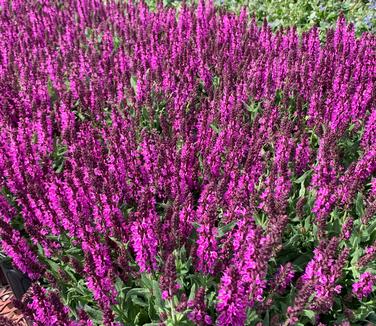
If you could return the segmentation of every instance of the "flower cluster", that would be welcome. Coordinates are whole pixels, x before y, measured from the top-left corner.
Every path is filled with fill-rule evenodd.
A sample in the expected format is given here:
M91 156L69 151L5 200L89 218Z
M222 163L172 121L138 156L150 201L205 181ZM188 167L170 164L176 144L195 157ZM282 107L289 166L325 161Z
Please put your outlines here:
M318 247L314 250L314 257L306 266L305 271L300 280L302 284L295 301L295 305L288 307L287 311L290 323L296 323L298 314L306 307L315 311L326 313L331 309L335 296L341 293L342 286L338 284L350 250L346 247L341 253L337 255L338 239L333 237L329 242L321 242ZM307 299L312 295L311 302Z
M282 265L280 266L274 278L273 285L274 289L279 293L283 293L289 285L293 279L295 275L294 266L290 263L286 263L288 264Z
M194 299L190 301L188 301L188 306L191 310L188 315L188 318L196 324L194 325L212 325L212 319L209 314L208 315L206 311L205 296L205 288L201 287L202 288L199 288L196 294Z
M364 272L366 273L361 274L358 281L353 284L352 287L353 293L356 297L360 299L364 298L368 296L372 293L373 289L373 287L376 282L376 276L368 272Z
M347 261L358 261L362 248L369 247L358 263L364 267L375 258L373 222L376 207L375 55L376 37L368 32L356 38L353 26L340 17L335 28L328 31L324 41L320 41L318 28L314 28L300 35L294 27L273 32L266 22L260 27L245 9L237 14L215 7L212 1L199 0L194 6L183 3L176 9L157 4L152 10L142 1L92 0L42 1L5 0L0 3L0 245L16 267L34 281L32 300L23 308L37 324L60 325L105 325L153 323L163 315L199 324L244 325L253 315L260 322L266 315L295 324L307 307L317 315L328 314L343 288L354 281L341 282ZM368 293L371 277L366 273L354 288L356 293ZM200 288L194 301L186 302L193 288ZM180 314L166 312L167 303ZM281 294L288 298L279 306Z

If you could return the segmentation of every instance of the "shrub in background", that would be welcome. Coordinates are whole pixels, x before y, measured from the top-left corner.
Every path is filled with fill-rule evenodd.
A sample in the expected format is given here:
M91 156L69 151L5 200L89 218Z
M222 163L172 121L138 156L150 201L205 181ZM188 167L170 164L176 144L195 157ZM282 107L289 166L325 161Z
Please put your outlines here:
M261 24L266 17L270 26L275 30L282 27L296 26L299 32L305 31L317 25L320 29L320 37L324 39L326 30L333 27L340 14L343 13L348 21L354 23L358 35L365 31L376 33L376 0L370 0L360 1L348 0L269 0L215 0L215 5L237 12L244 6L248 7L249 12L254 14L258 22ZM168 6L179 7L183 1L179 0L164 0L163 3ZM156 8L156 0L147 0L148 5L152 8ZM192 3L198 1L188 1Z
M273 33L267 23L260 27L243 9L239 15L215 8L211 3L200 2L196 7L182 5L179 10L159 6L152 12L145 4L108 1L27 1L1 2L0 65L0 214L1 247L17 267L34 281L30 292L18 306L38 325L278 325L304 325L311 323L341 324L375 322L376 184L375 36L369 32L356 39L353 27L340 18L335 29L327 31L325 43L320 43L318 29L314 28L300 36L294 27Z

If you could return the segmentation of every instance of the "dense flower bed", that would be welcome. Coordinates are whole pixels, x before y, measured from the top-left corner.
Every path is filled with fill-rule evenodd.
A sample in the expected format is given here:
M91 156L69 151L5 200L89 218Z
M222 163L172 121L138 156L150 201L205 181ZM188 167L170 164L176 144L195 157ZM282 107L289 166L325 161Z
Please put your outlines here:
M325 43L320 43L317 28L298 36L294 28L272 32L266 23L260 28L244 10L238 15L215 9L209 2L200 2L197 7L184 6L178 11L160 6L153 12L144 5L116 1L33 1L0 1L0 226L1 246L17 268L28 275L35 283L20 306L36 325L255 325L294 325L375 322L376 226L376 184L375 35L365 33L356 40L353 27L340 18L335 30L328 30Z

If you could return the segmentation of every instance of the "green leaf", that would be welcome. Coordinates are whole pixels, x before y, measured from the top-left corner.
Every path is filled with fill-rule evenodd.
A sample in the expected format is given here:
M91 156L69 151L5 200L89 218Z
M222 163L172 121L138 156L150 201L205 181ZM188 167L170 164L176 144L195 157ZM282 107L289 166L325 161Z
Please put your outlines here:
M42 256L43 258L45 255L44 250L42 246L38 243L37 242L38 255Z
M355 207L356 212L359 217L363 216L364 212L364 209L363 194L360 192L359 191L356 198Z
M300 253L298 257L293 261L294 266L298 267L300 271L304 270L305 267L311 258L312 254L308 254Z
M226 233L233 229L236 224L239 221L235 220L229 223L218 228L217 235L218 239L219 238L223 237Z
M305 191L306 189L303 181L301 184L301 187L299 193L299 197L302 198L305 196Z
M83 252L81 248L73 246L69 247L66 251L65 250L66 254L71 255L75 257L77 257L77 255L79 255L83 254Z
M126 297L127 299L132 297L135 296L146 296L150 294L150 291L148 289L140 288L132 288L127 292Z
M95 309L85 304L84 309L88 314L91 317L92 321L99 323L102 323L102 313L99 309Z
M132 75L130 79L130 83L133 90L135 94L137 94L136 89L137 91L137 77Z
M59 264L58 264L55 262L49 259L46 260L50 267L51 271L52 272L56 274L58 274L59 268L60 268Z
M312 170L307 170L306 172L294 181L294 183L301 184L299 183L304 183L305 180L312 174Z
M351 265L355 265L359 259L363 254L362 249L357 245L353 246L353 248L354 251L352 255Z
M196 229L197 229L202 225L197 222L192 222L193 227Z
M303 313L303 315L307 317L312 321L314 320L315 316L315 312L311 310L304 310Z
M214 87L218 87L220 84L220 77L218 76L214 76L212 80L213 85Z
M77 282L76 276L74 274L70 268L65 268L64 270L70 277L73 282Z
M135 295L132 295L131 298L132 302L136 305L143 307L147 307L149 306L147 302L144 301L139 297Z
M157 281L153 280L153 285L152 287L153 295L155 302L155 308L157 312L161 311L163 308L161 291L159 285L159 284Z
M155 307L154 299L150 299L152 300L149 300L148 311L149 318L152 320L158 319L159 315L156 310Z
M372 242L375 241L376 235L376 220L375 220L373 221L372 221L370 225L369 225L365 231L366 234L370 236Z
M113 41L114 45L114 49L115 51L119 48L121 41L121 40L118 36L114 36Z
M376 314L373 310L367 317L367 320L374 324L376 324Z
M311 217L309 216L307 216L304 222L304 229L307 231L310 229L312 221L311 222Z
M123 282L120 278L117 278L115 283L115 287L117 291L119 294L120 295L124 294L127 289L130 289L130 287L125 286Z
M190 294L188 300L189 301L194 299L196 294L196 284L193 284L191 288Z
M61 173L63 171L64 165L64 161L62 161L57 167L55 170L56 173Z
M270 317L269 310L268 310L265 315L263 322L263 326L269 326L270 324Z
M222 131L213 123L209 125L211 126L210 127L218 134Z
M47 88L48 89L48 93L52 102L55 102L57 99L57 93L52 84L52 82L49 77L48 79Z
M78 118L80 119L78 120L85 121L86 117L85 116L82 112L78 111L77 110L77 114L76 112Z

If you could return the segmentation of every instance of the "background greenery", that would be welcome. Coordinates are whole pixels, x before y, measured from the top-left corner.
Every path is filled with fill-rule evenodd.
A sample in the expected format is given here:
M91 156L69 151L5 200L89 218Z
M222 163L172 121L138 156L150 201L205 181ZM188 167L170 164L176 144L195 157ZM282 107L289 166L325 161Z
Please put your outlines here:
M339 15L343 13L348 21L354 23L358 34L366 31L376 33L376 0L342 0L344 1L336 0L214 0L216 5L230 10L237 11L243 6L247 7L250 13L254 13L260 24L266 17L270 25L275 29L295 25L300 32L304 31L315 25L319 26L322 34L329 28L333 27ZM163 0L164 5L177 7L182 4L182 0ZM151 7L155 6L156 0L145 0ZM189 0L185 2L191 2L195 0Z

